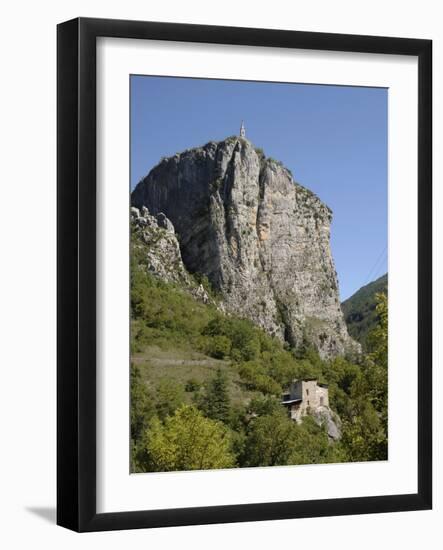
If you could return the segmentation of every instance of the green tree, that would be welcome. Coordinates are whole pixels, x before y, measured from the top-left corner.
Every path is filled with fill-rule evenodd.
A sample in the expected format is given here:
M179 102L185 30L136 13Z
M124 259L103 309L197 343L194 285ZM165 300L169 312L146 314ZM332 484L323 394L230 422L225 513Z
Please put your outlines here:
M291 420L280 410L271 414L256 418L251 421L251 428L245 443L242 459L242 465L249 466L264 466L325 463L334 461L338 462L342 460L342 454L330 444L325 428L318 425L312 417L307 416L300 426Z
M334 445L330 444L325 428L317 425L315 421L311 416L307 416L303 420L302 424L296 426L297 437L293 439L291 452L288 462L290 464L314 464L325 463L335 461L340 461L339 454L335 452Z
M369 389L369 397L373 406L380 416L385 431L387 436L387 412L388 390L388 308L387 295L379 292L376 296L376 310L378 315L379 323L369 334L367 338L367 342L369 351L365 370L366 378Z
M388 345L388 306L387 295L383 293L377 293L375 297L376 299L376 310L379 320L378 325L368 334L367 341L370 359L383 368L387 369Z
M141 377L139 368L135 365L131 363L130 390L130 418L131 440L131 471L140 471L138 457L140 445L140 441L144 432L148 427L150 422L156 414L156 411L152 397Z
M213 337L222 336L230 340L230 354L234 361L246 361L255 359L259 355L261 347L259 334L261 333L251 322L243 319L236 319L218 314L208 323L203 332L204 335Z
M145 471L167 471L196 470L233 467L235 463L235 458L231 450L231 442L227 428L222 423L205 418L194 406L182 405L173 416L167 417L163 425L158 419L154 420L150 429L145 433L142 466Z
M278 412L269 415L261 416L251 421L251 428L246 440L244 454L242 461L244 466L270 466L287 464L291 455L296 435L295 426L293 421L289 420L284 411Z
M185 401L185 394L184 387L176 381L167 377L163 377L159 381L156 394L156 407L158 415L162 421L167 416L172 415Z
M281 403L281 399L268 395L264 396L259 394L252 398L249 404L248 411L253 417L258 416L267 416L272 415L276 413L281 412L282 407Z
M130 380L130 411L131 433L131 437L134 441L134 445L138 441L142 433L147 426L149 419L153 417L156 413L152 398L142 380L139 368L135 365L131 363Z
M268 375L266 366L260 361L249 361L238 364L238 371L242 380L247 388L251 390L256 390L261 392L264 394L269 394L277 396L280 396L282 392L282 387L272 377Z
M207 417L224 422L228 419L230 406L230 400L228 390L228 380L226 374L221 369L217 369L215 377L211 379L208 385L203 406L204 411Z
M386 433L384 429L379 415L365 395L360 395L358 391L354 391L350 401L352 409L351 414L343 422L343 435L341 444L346 453L346 457L348 461L360 461L383 460L387 460L387 446Z

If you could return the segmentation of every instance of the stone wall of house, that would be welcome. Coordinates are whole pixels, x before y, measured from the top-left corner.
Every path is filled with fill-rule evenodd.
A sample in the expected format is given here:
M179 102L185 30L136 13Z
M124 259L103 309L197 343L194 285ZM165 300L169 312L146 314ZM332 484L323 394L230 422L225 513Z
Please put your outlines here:
M329 407L329 393L328 388L318 385L317 386L317 393L318 405L321 406Z
M292 420L300 423L305 416L310 413L319 425L325 425L329 438L336 440L341 438L341 419L330 409L329 402L329 392L327 387L319 385L316 380L299 380L292 383L290 390L290 399L301 399L301 403L294 403L289 406L289 413Z

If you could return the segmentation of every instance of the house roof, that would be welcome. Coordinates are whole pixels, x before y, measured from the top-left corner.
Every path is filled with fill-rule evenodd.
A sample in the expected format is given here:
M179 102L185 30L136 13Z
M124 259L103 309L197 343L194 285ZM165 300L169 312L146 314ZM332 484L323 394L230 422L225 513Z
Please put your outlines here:
M297 403L301 402L303 400L299 398L299 399L282 400L281 404L286 405Z

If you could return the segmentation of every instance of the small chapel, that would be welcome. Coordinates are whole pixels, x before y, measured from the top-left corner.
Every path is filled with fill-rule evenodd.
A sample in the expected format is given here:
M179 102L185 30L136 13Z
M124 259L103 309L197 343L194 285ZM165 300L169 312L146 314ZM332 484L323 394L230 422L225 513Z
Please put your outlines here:
M246 136L245 130L244 121L242 120L240 128L240 132L239 134L241 138L245 138Z

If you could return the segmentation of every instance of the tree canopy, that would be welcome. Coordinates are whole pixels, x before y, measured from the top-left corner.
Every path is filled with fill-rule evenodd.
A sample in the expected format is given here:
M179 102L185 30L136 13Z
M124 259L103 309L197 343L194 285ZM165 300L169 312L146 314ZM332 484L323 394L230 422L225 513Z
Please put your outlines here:
M308 346L295 350L273 338L247 320L221 313L213 304L203 304L177 286L157 280L146 271L138 268L140 261L135 255L131 286L132 314L131 345L133 352L152 345L175 353L172 364L181 366L167 368L156 377L151 377L149 360L131 366L131 415L132 471L140 472L323 463L328 462L380 460L387 459L388 335L388 304L386 294L379 293L376 297L376 325L368 335L366 353L359 358L339 357L323 361L316 350ZM330 408L341 420L342 440L331 442L324 428L308 415L300 425L291 420L281 402L281 394L293 379L315 378L319 382L328 384ZM187 360L179 360L181 349L186 357L198 354L193 370L188 370Z
M235 458L231 450L231 443L228 431L222 423L206 418L193 406L183 405L171 416L167 417L163 424L158 418L153 421L149 430L145 433L144 442L144 456L142 460L143 466L147 467L147 471L161 471L196 470L218 468L227 468L235 466Z

